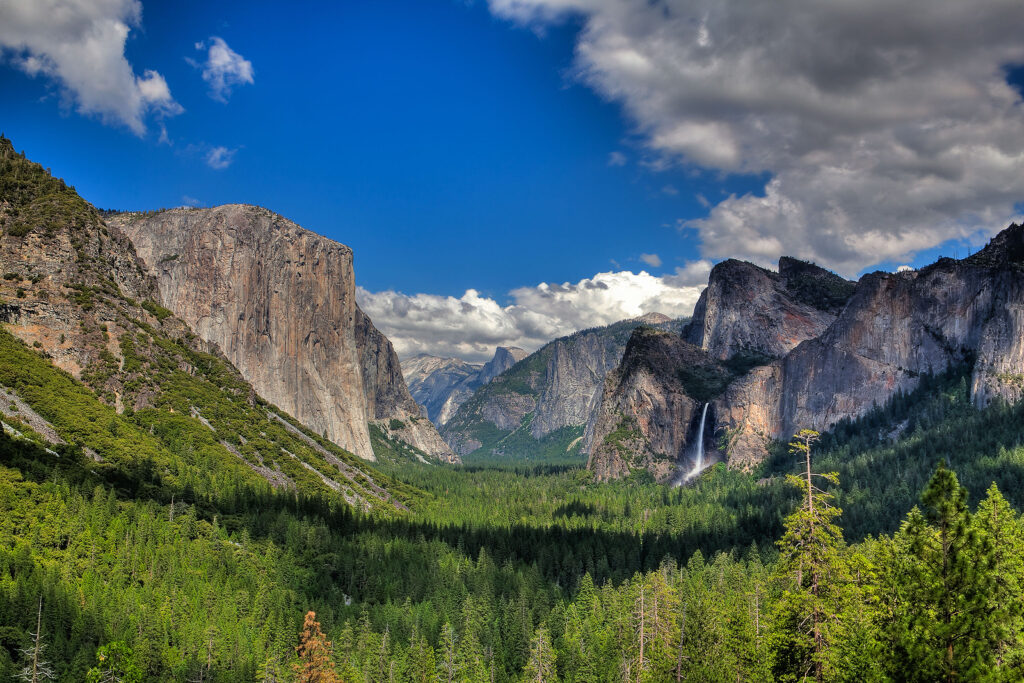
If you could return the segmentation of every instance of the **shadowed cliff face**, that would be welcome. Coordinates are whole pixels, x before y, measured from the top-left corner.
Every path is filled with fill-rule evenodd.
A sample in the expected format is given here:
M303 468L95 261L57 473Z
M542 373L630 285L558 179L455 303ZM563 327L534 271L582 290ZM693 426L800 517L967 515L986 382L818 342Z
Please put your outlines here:
M691 382L695 377L724 380L729 372L700 348L671 333L648 328L639 328L631 336L619 367L608 374L604 384L600 407L594 419L593 440L588 466L601 480L623 477L634 469L647 469L660 481L668 481L682 463L694 432L691 425L704 404L691 395L696 393Z
M550 342L477 390L445 425L441 432L454 450L464 455L476 451L515 458L523 453L512 452L504 445L512 434L520 437L525 449L534 451L546 443L550 453L573 454L589 452L592 430L587 428L597 408L606 374L618 365L631 332L640 325L651 325L678 330L682 323L655 312L642 317L580 332Z
M310 232L263 208L241 205L228 205L209 209L177 209L149 215L127 214L110 219L128 235L151 274L157 278L162 303L189 324L201 338L216 344L263 397L291 413L305 425L365 459L373 460L368 421L419 414L404 384L393 347L356 306L351 249ZM444 458L451 454L438 438L429 452ZM431 435L424 433L417 447L428 444Z
M779 272L775 273L746 262L727 260L716 265L709 278L709 285L702 294L695 308L693 320L683 333L684 338L707 351L714 358L725 360L739 353L755 354L771 357L782 357L802 341L816 337L824 332L853 291L853 284L817 266L784 257L780 262Z
M681 395L695 402L711 397L716 431L725 440L730 466L748 468L767 456L767 442L788 436L801 428L828 429L844 418L857 418L898 391L913 390L923 374L942 372L948 367L973 361L972 393L979 407L997 398L1013 402L1024 397L1024 228L1012 225L981 252L959 262L947 258L919 271L864 275L850 297L848 283L814 266L783 258L779 274L734 261L717 265L684 338L703 348L704 356L664 350L679 343L671 340L635 345L630 353L646 357L625 360L606 383L599 412L602 427L595 429L593 467L600 478L623 476L628 458L615 459L598 446L623 423L633 425L636 449L631 467L644 467L664 479L663 460L683 451L692 407ZM725 380L704 373L695 384L693 371L719 359L730 374ZM751 350L763 354L759 365L742 361ZM627 361L640 370L626 371Z

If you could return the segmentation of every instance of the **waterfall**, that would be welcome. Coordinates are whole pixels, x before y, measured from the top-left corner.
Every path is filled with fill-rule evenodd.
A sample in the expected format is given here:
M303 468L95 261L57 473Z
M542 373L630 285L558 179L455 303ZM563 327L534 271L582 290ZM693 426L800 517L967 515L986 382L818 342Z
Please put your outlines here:
M704 459L704 434L705 422L708 409L709 403L705 403L703 410L697 437L693 468L685 475L680 483L685 483L698 475L705 468Z

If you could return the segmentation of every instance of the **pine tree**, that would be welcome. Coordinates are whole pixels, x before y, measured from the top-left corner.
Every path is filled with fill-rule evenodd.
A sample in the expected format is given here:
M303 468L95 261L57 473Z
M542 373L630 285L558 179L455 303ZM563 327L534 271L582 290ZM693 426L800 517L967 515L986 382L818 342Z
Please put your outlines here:
M1004 680L1019 680L1024 678L1024 617L1020 595L1024 589L1024 535L1019 516L993 482L988 490L986 498L980 503L972 521L975 528L985 541L985 547L991 550L991 561L989 571L992 577L992 584L987 593L988 607L986 611L997 631L994 635L997 641L995 657L1000 678Z
M438 679L442 683L454 683L458 678L458 654L456 648L456 638L454 630L450 623L446 622L442 628L441 639L436 656Z
M332 647L331 642L327 641L316 618L315 612L309 611L305 616L299 644L296 649L300 661L295 666L298 683L339 683L332 659Z
M142 679L142 673L134 662L132 650L120 641L107 644L97 650L97 665L87 672L86 679L87 683L140 683Z
M546 626L541 625L536 631L531 642L529 658L524 673L524 680L533 683L541 683L557 681L555 665L556 655L551 643L549 632Z
M900 621L897 625L907 661L898 664L911 680L947 682L976 679L987 676L994 663L1000 630L989 612L990 605L988 597L994 588L991 548L972 526L966 491L959 483L955 474L942 463L937 469L921 498L924 512L914 508L899 533L909 558L903 580L903 598L898 605Z
M801 457L804 472L802 476L787 475L787 480L802 491L804 499L799 508L786 519L784 537L777 543L780 549L779 576L784 588L777 608L774 661L775 674L781 680L802 680L810 676L819 682L825 680L831 627L840 608L842 587L848 580L842 531L835 521L842 511L832 504L832 496L816 485L816 477L838 486L838 475L834 473L819 474L811 471L812 447L820 436L816 431L804 429L794 435L789 451Z

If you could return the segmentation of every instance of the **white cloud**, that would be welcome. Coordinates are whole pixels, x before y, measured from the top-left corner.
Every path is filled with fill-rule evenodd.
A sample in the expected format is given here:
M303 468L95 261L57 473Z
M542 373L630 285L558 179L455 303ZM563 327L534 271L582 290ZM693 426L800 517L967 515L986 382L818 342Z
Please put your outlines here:
M784 253L816 261L849 274L879 262L907 260L916 252L951 239L990 234L1015 217L1015 203L1024 198L1024 105L1019 94L1005 82L1005 66L1024 63L1024 45L1018 28L1024 24L1024 3L999 0L936 3L932 0L783 0L771 3L728 0L488 0L494 14L534 26L575 14L582 25L577 44L576 76L604 96L620 103L656 158L646 165L655 170L679 163L730 172L767 172L771 177L762 195L729 196L712 207L707 217L686 224L697 231L705 257L737 256L768 264Z
M207 49L207 60L201 65L190 59L193 65L202 69L202 78L209 85L211 98L221 102L226 102L234 86L254 83L254 72L251 62L232 50L222 38L216 37L211 37L208 49L205 43L201 42L194 44L197 50Z
M515 345L532 351L551 340L578 330L608 324L650 312L658 312L674 317L689 315L707 279L710 263L701 262L689 270L679 268L673 276L656 277L644 272L638 274L626 271L600 273L575 283L543 283L534 287L523 287L510 291L511 305L504 306L474 290L468 290L460 298L425 294L409 295L393 291L373 292L358 288L357 298L361 307L392 342L401 356L406 357L420 353L459 357L472 361L490 359L497 345Z
M622 152L616 151L612 151L609 155L607 165L613 167L620 166L624 166L627 162L627 157Z
M222 170L228 168L231 164L237 151L236 149L229 149L222 146L218 146L210 149L206 154L205 161L210 168L217 170Z
M649 254L643 253L638 257L641 261L654 268L658 268L662 265L662 261L660 257L656 254Z
M157 71L147 70L138 77L125 57L125 44L132 27L140 26L142 7L137 0L0 0L0 49L9 61L30 76L46 76L59 85L65 102L84 115L96 115L106 123L121 123L138 135L144 135L146 115L173 116L184 110L173 98L164 78Z

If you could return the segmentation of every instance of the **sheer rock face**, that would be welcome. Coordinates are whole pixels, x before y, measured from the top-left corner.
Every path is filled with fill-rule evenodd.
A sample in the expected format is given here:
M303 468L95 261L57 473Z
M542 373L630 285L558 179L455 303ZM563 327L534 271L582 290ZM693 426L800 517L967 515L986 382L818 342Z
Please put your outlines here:
M535 438L540 438L555 430L568 425L586 425L595 410L607 373L618 365L624 350L624 345L611 341L602 334L582 334L577 339L566 339L553 342L551 356L547 365L546 376L547 380L537 401L536 415L531 425L531 432ZM585 439L584 450L590 442Z
M724 361L738 353L750 353L772 357L782 357L802 341L819 336L831 324L845 299L852 293L853 284L814 265L783 257L778 274L745 262L730 259L717 264L711 272L708 286L701 295L695 308L693 320L684 332L684 338L707 351L710 355Z
M582 430L591 422L599 403L606 374L618 365L632 331L643 324L679 330L682 324L656 312L638 318L619 322L609 326L586 330L552 341L476 391L446 424L442 433L453 449L464 455L481 447L481 441L473 435L494 427L505 432L516 429L529 417L529 435L538 441L563 428L570 427ZM588 428L583 433L579 452L589 452L592 430Z
M730 462L743 467L763 459L766 439L785 437L800 428L828 429L843 418L855 418L891 397L898 390L910 391L917 386L920 374L940 372L951 366L976 358L971 391L976 404L983 407L997 396L1010 402L1020 400L1024 386L1024 274L1018 265L986 262L995 250L990 249L964 261L943 260L923 270L899 273L873 273L863 277L846 309L823 335L800 345L784 358L749 374L730 387L717 405L721 426L737 432L737 442L730 451ZM1023 242L1024 234L1018 227L1013 235L1001 235L1002 241Z
M1002 232L981 252L959 262L947 258L919 271L865 274L847 300L843 281L784 258L778 277L745 263L716 269L685 338L701 343L711 359L722 359L747 349L784 354L737 377L712 399L713 432L724 439L730 466L748 468L763 460L769 440L784 438L801 428L826 430L845 418L857 418L901 390L913 390L923 374L940 372L973 359L972 397L980 407L997 398L1013 402L1024 398L1024 228L1015 225ZM631 362L636 369L626 373L627 357L606 383L599 412L604 426L595 426L593 467L600 478L622 476L628 469L599 448L605 435L616 429L616 415L636 419L640 460L633 466L649 468L657 477L665 477L661 461L648 453L669 457L685 449L687 411L666 408L685 404L678 394L694 395L679 377L702 362L699 356L669 353L656 344L638 345L626 354L648 354ZM796 313L807 314L806 305L832 318L826 329L816 332L827 317L804 315L812 324L791 325ZM753 286L765 287L765 292L746 292ZM714 282L727 273L731 282ZM730 373L744 372L732 364Z
M600 406L594 418L593 439L588 465L600 481L622 477L634 469L647 469L661 482L671 479L690 449L696 433L694 422L700 418L702 403L690 396L674 372L666 372L666 368L701 367L712 373L724 373L725 369L698 347L671 333L642 327L631 336L619 367L609 373L604 383Z
M477 386L483 364L472 364L462 360L453 358L443 358L426 355L419 355L401 362L401 368L409 389L415 400L426 410L428 418L439 427L447 422L459 406L469 398Z
M388 434L446 462L460 461L443 440L432 423L423 418L423 410L413 397L405 382L398 356L388 338L374 327L371 320L357 306L355 310L355 342L359 354L364 393L368 414L373 422Z
M480 371L478 380L480 386L490 382L496 377L509 369L518 362L530 354L523 349L516 347L504 347L500 346L496 348L495 354L491 360L486 363Z
M427 415L434 424L441 427L454 415L460 405L470 398L476 389L490 382L496 377L530 354L518 347L497 347L493 358L485 364L473 364L454 358L441 358L424 355L417 356L402 363L402 370L409 384L410 393L425 410Z
M127 214L109 219L130 237L140 258L157 280L162 304L186 321L201 338L216 344L262 396L356 455L373 461L367 421L396 414L404 417L414 403L404 385L393 348L356 306L352 250L313 233L265 209L243 205L228 205L209 209L177 209L149 215Z

